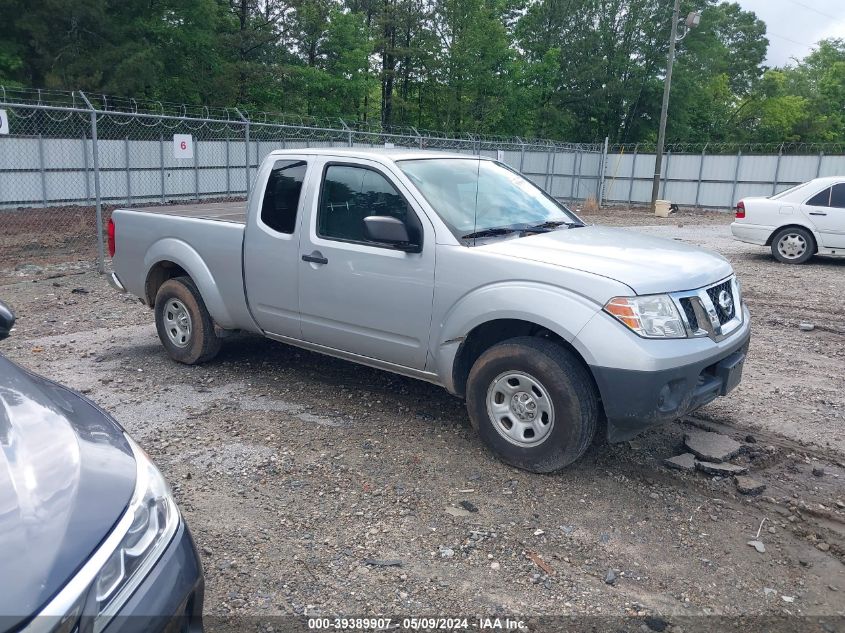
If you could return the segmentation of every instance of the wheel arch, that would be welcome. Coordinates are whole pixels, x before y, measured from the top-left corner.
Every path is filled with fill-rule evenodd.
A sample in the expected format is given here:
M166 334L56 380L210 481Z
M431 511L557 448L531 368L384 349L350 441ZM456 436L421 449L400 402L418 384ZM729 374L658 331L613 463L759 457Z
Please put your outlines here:
M234 327L234 322L219 290L213 275L199 253L185 242L172 238L165 238L155 243L149 250L145 259L145 269L144 300L149 307L155 308L155 296L162 284L169 279L186 275L193 282L214 322L224 329Z
M600 392L592 370L579 350L559 333L533 320L513 318L496 318L484 322L474 327L463 339L458 347L452 366L451 379L451 391L461 397L466 397L466 386L470 371L477 360L484 352L497 344L513 338L525 336L540 338L554 342L565 349L583 366L591 380L598 397Z
M785 229L792 229L799 228L808 231L811 235L813 239L813 251L814 253L818 252L819 241L819 237L815 230L809 225L794 222L782 225L774 229L769 236L765 244L765 246L771 247L774 237L780 232Z

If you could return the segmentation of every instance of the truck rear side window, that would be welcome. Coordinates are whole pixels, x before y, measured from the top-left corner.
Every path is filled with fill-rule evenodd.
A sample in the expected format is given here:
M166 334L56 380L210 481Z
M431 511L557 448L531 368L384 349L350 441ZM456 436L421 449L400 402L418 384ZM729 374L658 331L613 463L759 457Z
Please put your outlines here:
M262 204L261 217L262 222L273 230L287 234L292 234L295 229L296 218L302 186L306 170L306 163L302 161L277 161L273 167L268 180Z
M408 228L411 240L419 240L421 232L421 225L403 197L389 180L375 170L349 165L329 165L326 170L321 193L319 210L317 220L317 234L322 237L354 242L368 243L363 220L368 216L391 216L403 221Z

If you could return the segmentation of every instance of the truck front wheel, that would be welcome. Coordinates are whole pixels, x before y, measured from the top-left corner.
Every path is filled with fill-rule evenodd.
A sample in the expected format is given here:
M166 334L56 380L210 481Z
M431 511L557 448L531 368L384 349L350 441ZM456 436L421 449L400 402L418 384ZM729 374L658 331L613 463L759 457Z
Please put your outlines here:
M182 276L165 281L158 290L155 301L155 318L158 335L169 356L175 361L191 365L211 360L220 351L221 341L215 334L213 322L198 290L190 278Z
M598 415L598 405L595 387L586 369L573 354L560 345L545 339L520 336L495 345L481 355L471 369L467 384L467 406L470 419L486 446L504 462L532 472L550 473L561 469L580 458L591 442L596 430Z

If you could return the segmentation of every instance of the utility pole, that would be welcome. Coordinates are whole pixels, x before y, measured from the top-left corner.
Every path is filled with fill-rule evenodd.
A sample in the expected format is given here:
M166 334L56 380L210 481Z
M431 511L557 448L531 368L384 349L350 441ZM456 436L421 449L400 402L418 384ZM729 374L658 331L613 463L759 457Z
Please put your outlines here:
M692 12L687 17L684 24L680 24L680 0L674 0L674 4L668 56L667 71L664 83L664 89L659 126L651 200L651 212L654 213L659 193L667 118L676 43L685 37L689 30L698 26L700 19L700 12ZM679 35L678 30L679 26L685 27L683 33Z

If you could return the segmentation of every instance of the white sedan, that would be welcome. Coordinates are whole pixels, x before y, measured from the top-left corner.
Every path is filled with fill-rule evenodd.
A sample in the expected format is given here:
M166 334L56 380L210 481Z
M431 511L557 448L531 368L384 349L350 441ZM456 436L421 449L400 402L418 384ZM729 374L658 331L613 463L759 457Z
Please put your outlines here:
M770 197L751 197L740 200L736 208L736 220L730 226L735 239L749 243L770 246L773 255L778 261L797 264L806 262L815 254L838 256L845 256L845 176L818 178L796 186Z

